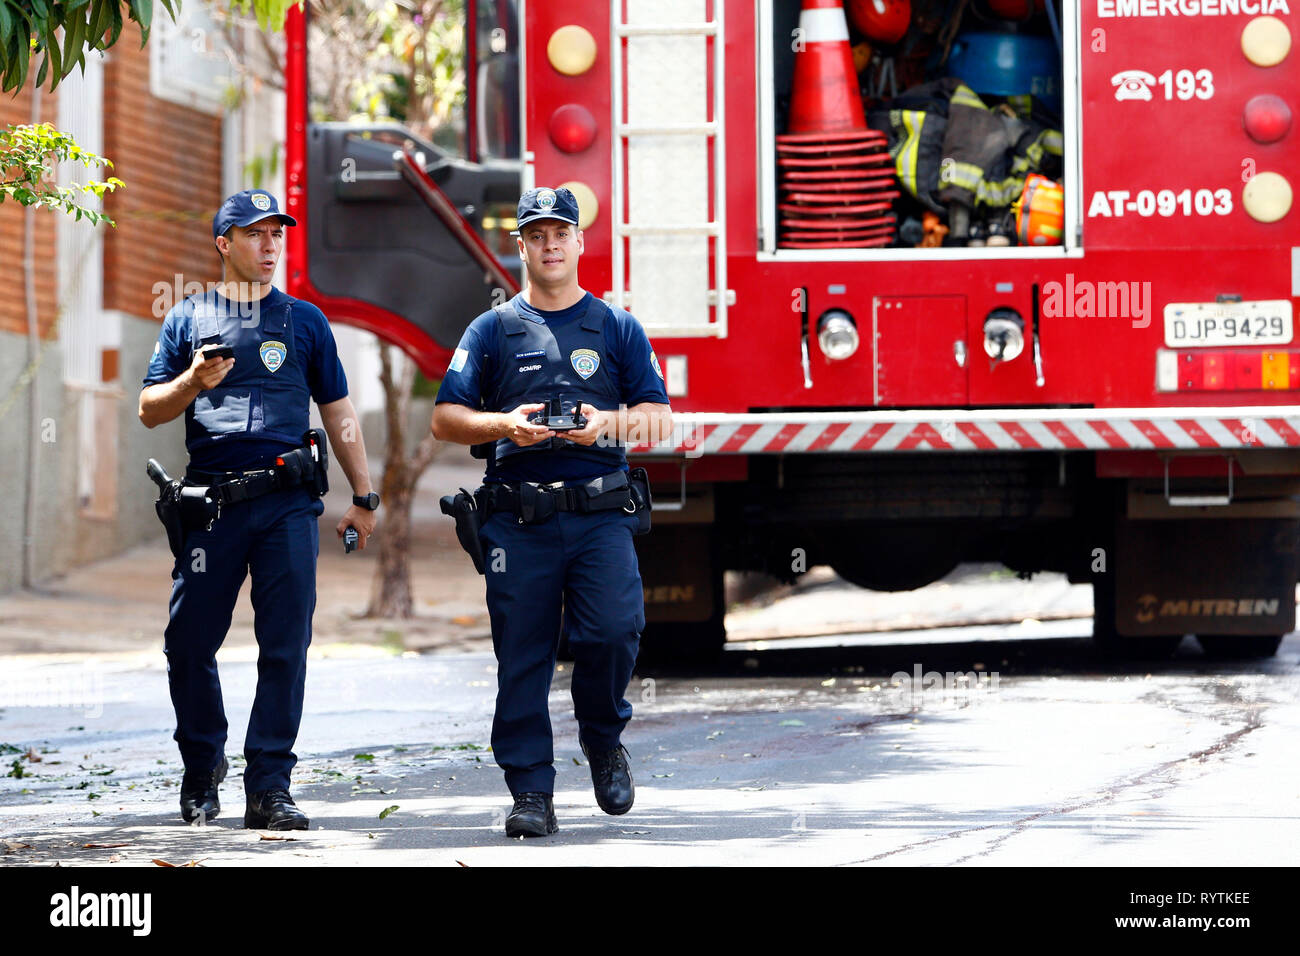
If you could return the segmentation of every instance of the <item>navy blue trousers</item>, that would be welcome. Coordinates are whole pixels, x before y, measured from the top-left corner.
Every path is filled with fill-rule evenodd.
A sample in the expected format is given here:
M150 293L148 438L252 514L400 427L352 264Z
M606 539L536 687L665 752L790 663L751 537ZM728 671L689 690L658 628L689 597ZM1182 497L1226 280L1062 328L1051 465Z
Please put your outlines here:
M633 673L644 618L642 585L632 538L638 519L619 510L589 513L559 512L543 523L523 526L514 515L499 513L489 516L481 533L486 557L486 590L498 670L498 690L492 736L493 753L513 796L526 792L554 792L553 745L548 700L562 625L574 658L571 691L581 741L592 754L615 749L633 708L623 696Z
M188 532L181 556L174 564L169 623L164 633L169 685L177 721L175 736L186 769L204 772L219 763L226 748L227 724L215 656L224 641L245 575L251 575L251 600L255 613L254 630L259 649L256 693L246 735L244 785L249 794L272 788L288 788L303 705L307 648L310 643L318 546L317 518L324 506L303 487L274 493L226 507L211 529Z

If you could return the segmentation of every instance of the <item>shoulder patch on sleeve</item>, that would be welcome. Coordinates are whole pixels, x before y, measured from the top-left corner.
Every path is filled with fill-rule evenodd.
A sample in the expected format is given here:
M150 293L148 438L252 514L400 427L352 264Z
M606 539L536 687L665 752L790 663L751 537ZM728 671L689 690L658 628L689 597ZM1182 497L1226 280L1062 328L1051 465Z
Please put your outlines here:
M652 349L650 356L650 359L652 367L657 376L662 380L664 379L664 375L656 355Z
M458 347L454 352L449 365L449 371L454 372L459 372L463 370L467 361L469 354L467 350Z

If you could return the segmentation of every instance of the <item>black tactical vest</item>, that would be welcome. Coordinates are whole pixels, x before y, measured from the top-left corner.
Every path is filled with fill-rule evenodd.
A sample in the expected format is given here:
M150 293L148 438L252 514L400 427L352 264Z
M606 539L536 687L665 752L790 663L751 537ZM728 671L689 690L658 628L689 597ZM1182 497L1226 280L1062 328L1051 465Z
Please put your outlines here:
M192 347L197 350L206 341L219 341L234 348L235 364L218 387L200 392L186 412L186 445L190 452L238 433L297 446L310 425L310 388L306 379L305 357L296 353L291 317L292 297L280 305L240 315L237 303L233 310L213 294L187 298L184 307L191 318Z
M575 403L587 403L601 410L617 410L621 402L620 390L611 373L603 329L611 308L593 295L584 316L554 329L545 323L524 317L514 306L518 298L494 308L501 325L495 390L486 396L488 410L508 412L522 404L541 403L560 398L566 414ZM612 443L582 447L558 438L522 448L506 437L497 441L494 454L498 462L516 454L543 453L561 447L569 454L585 454L608 466L608 472L626 467L624 448Z

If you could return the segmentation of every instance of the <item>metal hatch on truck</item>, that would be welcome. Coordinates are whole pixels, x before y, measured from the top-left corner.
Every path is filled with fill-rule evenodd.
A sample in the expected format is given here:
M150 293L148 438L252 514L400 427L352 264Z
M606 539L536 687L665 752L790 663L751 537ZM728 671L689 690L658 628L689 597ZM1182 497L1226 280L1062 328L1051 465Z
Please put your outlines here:
M430 346L450 353L471 318L493 305L493 286L462 243L433 215L425 201L395 168L394 153L414 138L408 130L394 125L363 127L347 124L314 124L308 128L308 275L311 285L323 296L359 300L392 314L391 323L406 323L406 340L427 339ZM482 230L485 214L496 205L512 216L519 189L519 166L513 162L470 163L450 156L432 144L415 140L426 172L469 224ZM494 249L505 267L517 273L519 264L516 249Z

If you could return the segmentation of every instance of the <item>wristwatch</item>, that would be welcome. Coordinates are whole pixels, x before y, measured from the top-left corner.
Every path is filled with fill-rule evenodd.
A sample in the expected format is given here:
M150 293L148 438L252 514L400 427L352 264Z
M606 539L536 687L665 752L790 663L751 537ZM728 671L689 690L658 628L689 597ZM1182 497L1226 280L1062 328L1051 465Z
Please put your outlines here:
M379 507L380 501L380 497L375 491L363 496L354 495L352 498L353 505L367 510L374 511Z

